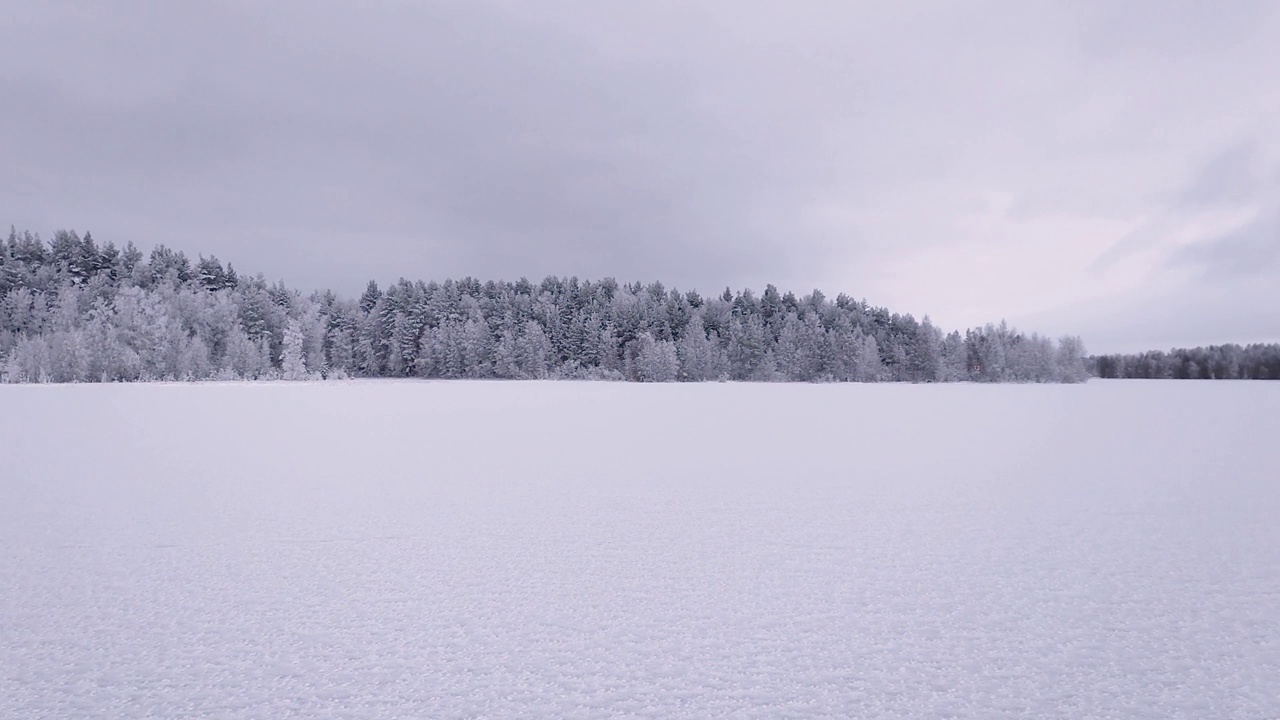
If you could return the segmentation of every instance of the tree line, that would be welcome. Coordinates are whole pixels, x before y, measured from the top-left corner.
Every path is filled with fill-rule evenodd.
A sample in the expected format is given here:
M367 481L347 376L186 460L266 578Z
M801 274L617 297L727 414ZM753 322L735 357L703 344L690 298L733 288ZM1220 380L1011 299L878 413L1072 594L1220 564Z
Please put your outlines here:
M69 230L58 231L47 244L36 233L11 231L0 247L0 379L11 382L100 382L104 381L374 377L603 379L658 382L719 380L829 382L1083 382L1089 377L1079 337L1049 338L1021 333L1003 323L946 334L927 319L894 313L842 294L831 300L818 290L801 297L769 285L759 296L749 289L709 296L648 284L549 277L541 281L483 282L472 278L431 282L401 280L384 288L371 281L358 299L341 298L329 291L306 294L258 276L246 277L213 256L195 259L160 245L145 256L131 242L121 248Z
M1188 349L1180 348L1167 351L1151 351L1135 354L1112 354L1090 356L1088 366L1093 375L1100 378L1165 379L1280 379L1280 344L1251 344L1246 346L1228 344Z

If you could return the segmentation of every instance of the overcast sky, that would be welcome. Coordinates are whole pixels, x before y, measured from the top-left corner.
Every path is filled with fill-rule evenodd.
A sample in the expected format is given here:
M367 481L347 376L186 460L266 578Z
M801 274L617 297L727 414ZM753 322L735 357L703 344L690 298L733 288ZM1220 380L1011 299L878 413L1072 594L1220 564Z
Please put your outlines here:
M209 254L292 285L357 294L367 280L607 276L717 292L727 286L844 292L954 329L1006 318L1026 329L1081 334L1092 351L1280 339L1280 5L1266 0L815 2L537 0L373 3L305 1L64 3L6 2L0 12L0 221L49 235L58 227L92 231L96 238Z

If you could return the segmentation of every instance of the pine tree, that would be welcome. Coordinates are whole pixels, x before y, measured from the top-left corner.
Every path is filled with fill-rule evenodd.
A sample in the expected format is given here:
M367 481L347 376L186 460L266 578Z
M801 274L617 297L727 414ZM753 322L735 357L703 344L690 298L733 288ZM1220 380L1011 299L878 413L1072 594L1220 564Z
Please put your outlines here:
M663 340L655 340L653 336L646 332L637 339L635 356L629 374L632 379L642 382L674 382L677 378L680 368L675 343Z
M862 335L855 342L856 347L854 359L855 373L854 380L858 382L877 382L883 380L885 373L885 369L881 360L878 344L872 335Z
M910 379L914 382L935 382L943 379L942 347L943 339L941 334L926 315L923 320L914 328L910 338L909 355Z
M742 380L767 381L773 379L774 359L767 342L765 329L760 315L752 314L744 320L736 316L730 320L727 350L732 380Z
M493 372L491 356L492 348L492 340L487 324L481 319L470 319L462 326L460 337L463 365L466 376L472 378L487 378L492 376Z
M197 279L201 286L210 291L217 291L229 287L227 274L222 265L215 256L206 258L199 256L196 273Z
M522 376L517 351L517 342L515 333L510 330L504 330L495 346L493 354L493 372L495 377L506 379L517 379Z
M857 376L856 356L861 340L861 333L856 328L847 314L842 313L837 315L830 330L826 333L822 350L823 358L822 363L827 375L835 382L853 382Z
M968 380L968 374L965 363L966 359L964 340L957 331L952 331L945 338L942 344L941 355L942 381L947 382L954 382Z
M548 377L552 350L551 344L540 324L529 319L524 325L523 331L516 345L515 351L516 359L521 377L529 379L544 379Z
M700 313L695 314L690 321L684 335L676 344L676 352L679 365L679 380L694 382L720 379L728 376L729 368L728 360L723 350L719 347L718 338L711 338L706 334Z

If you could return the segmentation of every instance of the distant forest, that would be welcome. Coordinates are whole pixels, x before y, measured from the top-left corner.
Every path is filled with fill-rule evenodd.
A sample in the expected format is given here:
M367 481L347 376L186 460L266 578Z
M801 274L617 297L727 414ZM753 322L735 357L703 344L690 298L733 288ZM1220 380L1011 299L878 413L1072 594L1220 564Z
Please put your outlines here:
M1053 340L997 324L946 334L928 320L894 313L842 294L831 300L818 290L799 298L769 285L759 297L750 290L706 296L650 284L549 277L541 281L485 282L469 278L439 282L401 280L383 289L372 281L359 299L343 299L328 291L307 295L259 276L245 277L213 256L195 259L159 245L146 257L131 243L121 248L72 231L58 231L48 243L31 233L12 230L0 247L0 379L12 382L93 382L153 380L312 379L353 377L547 378L651 381L949 382L1081 382L1089 378L1082 344L1076 336Z
M1100 378L1179 379L1280 379L1280 344L1253 344L1246 346L1227 344L1189 349L1174 349L1168 352L1152 351L1136 354L1117 354L1092 356L1087 360L1091 374Z

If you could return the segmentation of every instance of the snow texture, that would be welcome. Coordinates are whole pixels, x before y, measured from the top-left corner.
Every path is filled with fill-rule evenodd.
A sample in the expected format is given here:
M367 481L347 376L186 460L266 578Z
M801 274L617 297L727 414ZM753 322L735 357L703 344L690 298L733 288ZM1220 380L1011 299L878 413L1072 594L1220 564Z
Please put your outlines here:
M1277 718L1280 704L1280 383L1101 381L1082 386L630 384L367 381L358 383L0 386L0 718L462 718L485 717L818 718Z

